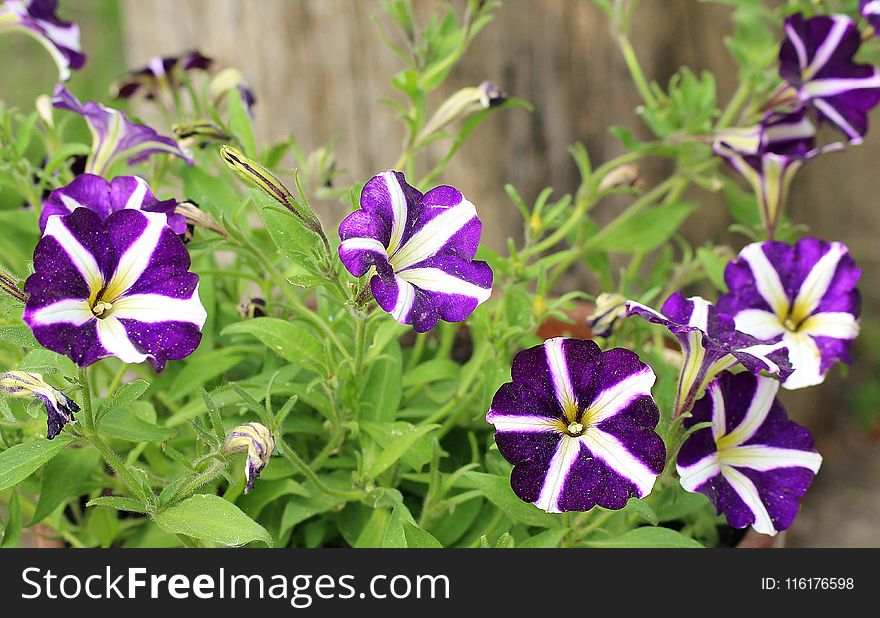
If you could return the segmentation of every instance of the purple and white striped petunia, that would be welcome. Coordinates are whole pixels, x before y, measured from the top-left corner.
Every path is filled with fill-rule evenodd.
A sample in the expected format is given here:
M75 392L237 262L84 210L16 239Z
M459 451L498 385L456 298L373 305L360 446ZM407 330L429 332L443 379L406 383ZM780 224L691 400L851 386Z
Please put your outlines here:
M734 374L725 372L708 387L707 396L695 404L692 417L684 420L684 427L689 428L699 423L711 423L711 426L693 431L681 448L676 462L681 484L687 491L705 494L732 527L741 528L751 525L757 532L772 535L790 526L798 511L798 501L808 489L822 462L821 456L815 451L812 437L806 429L789 420L784 409L776 398L779 387L779 381L746 373Z
M792 112L773 112L766 114L758 126L748 129L729 129L718 132L713 147L715 153L724 158L730 167L740 174L749 182L757 199L764 227L772 237L786 201L790 185L795 175L807 161L820 154L842 150L844 146L838 142L816 147L815 141L816 129L806 116L807 107L800 106Z
M115 82L111 88L111 92L115 98L130 98L142 90L146 99L155 99L172 106L174 98L173 91L180 88L184 72L200 70L206 71L212 66L213 60L203 55L198 50L191 50L178 56L155 57L149 60L145 67L132 71Z
M86 58L80 46L80 30L76 24L59 19L56 15L58 0L6 0L0 7L0 35L4 32L19 32L27 34L35 39L48 51L59 69L59 81L67 81L70 77L72 69L79 69L84 65Z
M874 30L875 35L880 34L880 7L880 0L860 0L860 11L862 15L868 22Z
M782 343L766 344L751 335L737 331L732 318L716 309L711 302L697 296L686 298L679 292L675 292L664 302L660 313L635 301L627 301L628 315L636 314L653 323L663 325L678 339L684 355L677 395L675 416L689 411L696 400L700 398L710 382L723 371L738 365L755 374L763 372L784 380L791 372L787 351Z
M880 102L880 71L872 65L855 63L854 56L861 45L861 36L854 21L845 15L817 16L805 20L801 13L786 18L784 26L786 36L779 53L780 75L794 89L799 100L812 106L822 120L829 122L845 134L852 143L860 143L867 130L867 112Z
M719 310L733 317L737 329L763 340L780 342L787 347L794 372L783 382L786 389L797 389L821 383L830 367L839 360L850 362L849 349L859 330L860 293L856 288L861 272L849 255L846 246L838 242L829 243L815 238L803 238L794 245L775 241L748 244L740 253L737 259L727 265L725 277L729 291L718 300Z
M641 498L651 493L657 475L664 469L666 452L663 441L655 431L660 413L650 393L656 377L653 372L634 352L621 348L602 352L593 341L554 337L541 345L519 352L513 360L512 382L503 385L496 393L486 418L495 428L495 440L500 452L514 466L510 484L517 496L547 512L586 511L597 505L610 509L622 509L631 497Z
M45 382L42 375L38 373L23 371L9 371L0 374L0 393L16 398L27 398L34 397L41 401L45 407L47 415L47 439L51 440L57 436L66 424L75 422L74 414L80 411L80 407L62 392Z
M357 278L374 271L370 282L372 293L380 306L402 324L411 324L417 332L429 331L441 319L451 322L463 321L490 296L493 274L486 262L473 260L479 243L482 227L473 204L464 198L460 191L450 186L436 187L424 195L406 183L404 174L394 171L388 171L372 178L363 189L360 210L351 213L340 225L339 257L348 271Z
M113 212L104 219L88 208L77 208L71 215L49 217L43 237L34 252L34 273L27 279L24 289L28 296L23 318L44 347L67 356L83 368L105 357L114 356L127 363L140 363L148 359L157 371L161 371L168 360L180 359L192 353L199 345L206 314L198 295L199 276L189 271L190 258L181 240L166 223L166 214L129 209Z
M187 224L183 216L174 212L178 202L172 199L161 201L154 196L145 180L137 176L119 176L108 182L102 177L91 174L82 174L67 185L52 191L44 203L39 222L41 231L45 230L48 219L52 216L71 214L76 208L88 208L105 220L111 213L125 209L133 209L161 213L166 216L168 224L177 235L186 233Z
M162 153L171 154L192 163L192 157L182 150L174 139L159 134L151 127L133 122L122 111L110 108L93 101L82 103L63 86L58 84L52 100L54 107L75 112L83 116L92 134L92 145L85 171L101 175L106 173L117 159L125 159L132 165L143 161L153 154Z

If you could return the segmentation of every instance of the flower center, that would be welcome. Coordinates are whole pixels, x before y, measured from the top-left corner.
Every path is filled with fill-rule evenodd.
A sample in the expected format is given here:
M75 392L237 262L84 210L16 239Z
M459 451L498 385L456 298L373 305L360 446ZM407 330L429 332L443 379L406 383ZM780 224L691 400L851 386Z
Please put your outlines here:
M585 428L583 424L579 422L571 422L567 427L567 433L572 436L579 436L584 432Z
M97 318L102 319L108 316L112 308L112 304L106 301L98 300L92 307L92 312Z

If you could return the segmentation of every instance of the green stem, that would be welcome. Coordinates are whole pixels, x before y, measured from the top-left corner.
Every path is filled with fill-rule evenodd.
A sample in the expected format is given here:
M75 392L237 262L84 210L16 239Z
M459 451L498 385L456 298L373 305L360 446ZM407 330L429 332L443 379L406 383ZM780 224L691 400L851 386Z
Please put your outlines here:
M282 441L283 446L282 453L289 463L302 472L306 478L310 481L322 492L328 495L341 498L348 500L358 500L363 496L362 492L357 490L350 491L333 489L321 481L307 463L300 458L286 441Z
M741 82L727 106L722 113L716 124L716 130L724 128L730 125L734 118L750 95L750 88L746 82Z
M358 317L355 322L355 342L354 365L354 376L358 391L359 393L362 382L363 369L366 347L367 323L367 317Z
M635 85L641 97L649 108L656 108L657 102L645 77L631 43L627 35L622 33L618 33L617 41L627 67Z
M176 494L179 498L185 497L219 477L226 468L228 463L224 460L222 461L218 459L213 461L209 467L204 471L193 476L192 478L179 488Z

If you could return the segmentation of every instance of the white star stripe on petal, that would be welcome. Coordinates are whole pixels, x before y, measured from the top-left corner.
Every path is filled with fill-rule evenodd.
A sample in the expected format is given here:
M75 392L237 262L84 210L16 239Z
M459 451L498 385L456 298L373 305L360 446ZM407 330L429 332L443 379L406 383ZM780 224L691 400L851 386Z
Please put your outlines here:
M564 487L565 481L579 454L581 446L580 441L567 435L563 435L558 444L557 449L552 458L542 488L538 497L534 502L537 507L549 513L557 513L562 512L558 505L558 501Z
M821 353L813 340L807 333L799 332L797 333L787 333L782 340L789 349L789 359L794 369L792 373L786 380L783 385L786 389L792 390L820 384L825 380L821 370Z
M756 390L745 415L735 429L718 440L719 450L730 448L741 444L753 436L765 421L773 403L779 388L779 382L775 379L758 377Z
M852 314L845 312L821 312L811 316L800 325L799 332L814 336L822 336L848 340L856 338L859 332L859 324Z
M340 247L341 250L352 251L373 251L386 256L386 250L383 244L379 241L372 238L358 237L354 237L341 242Z
M33 326L59 324L64 323L80 326L92 319L95 319L87 300L79 299L66 299L38 309L28 315L30 322Z
M690 317L688 321L688 326L695 327L707 333L708 329L708 315L710 304L707 300L697 296L686 299L693 303L693 309Z
M798 60L799 67L802 69L807 66L808 58L805 46L803 41L795 30L787 23L784 28L788 38L791 42L795 50Z
M462 199L460 203L447 209L429 221L411 236L407 242L391 255L390 262L395 271L399 271L423 261L436 254L459 230L476 217L476 210L473 204L466 199Z
M118 318L131 319L146 323L153 323L173 321L178 322L189 322L201 328L207 319L207 313L200 301L197 288L189 299L174 298L157 294L136 294L123 297L114 303L111 310L112 317Z
M786 330L778 316L772 312L756 309L748 309L738 312L734 317L735 326L737 330L750 335L761 340L769 340L784 334Z
M814 97L827 97L842 94L853 90L880 87L880 73L875 72L870 77L860 78L848 78L826 79L816 80L809 82L803 86L803 90Z
M50 236L56 239L62 247L74 266L79 271L88 287L93 291L100 290L104 284L103 276L95 258L73 235L63 222L61 217L50 217L47 223L44 236Z
M754 515L756 521L751 525L757 532L773 536L777 533L767 509L761 500L758 491L753 482L740 472L729 466L722 466L721 470L724 477Z
M490 410L487 416L487 421L495 426L496 431L501 432L528 433L537 433L558 432L557 423L555 419L542 416L530 415L514 415L498 414Z
M398 293L394 309L390 312L393 318L399 322L404 323L412 312L415 299L415 290L412 284L395 275L395 282L398 289Z
M557 400L562 408L571 407L577 407L578 403L573 389L563 346L565 338L557 337L545 341L544 346L547 362Z
M135 188L127 200L125 205L125 209L140 209L143 203L146 192L148 187L146 181L138 176L134 176L136 183Z
M831 29L816 52L810 65L803 70L802 74L804 80L809 80L824 67L837 49L846 30L851 21L848 17L837 15L831 16L833 21L833 25Z
M406 197L398 179L394 172L389 170L383 173L382 176L385 181L391 201L391 208L393 219L391 223L391 236L388 249L389 254L393 253L398 247L406 227L408 214Z
M822 456L815 452L760 445L750 445L748 446L739 446L722 451L718 455L720 462L725 465L749 468L758 471L767 471L779 468L799 467L808 469L816 475L822 463Z
M130 340L125 329L119 320L114 315L106 318L97 320L97 331L99 340L106 350L124 362L130 364L138 364L146 360L150 355L138 352Z
M437 268L411 268L398 272L399 277L424 290L471 297L477 299L479 303L485 302L491 295L491 288L484 288L471 283Z
M578 439L586 446L593 455L604 462L612 469L635 485L640 498L644 497L651 492L657 475L631 453L626 448L617 438L592 426L586 430Z
M788 314L789 302L779 277L778 273L770 262L763 250L762 243L755 243L747 245L739 254L749 266L756 282L758 291L774 313L782 318Z
M842 257L848 252L843 244L834 242L829 249L813 266L801 285L797 296L793 304L792 313L801 318L809 316L816 308L827 292Z
M104 294L105 298L111 302L118 298L134 285L148 267L151 261L152 255L160 240L162 232L167 228L167 215L140 211L148 220L147 226L135 242L130 245L119 259L118 264Z
M589 418L589 424L593 425L598 424L614 416L622 411L634 401L643 396L650 396L650 392L656 378L652 370L647 367L642 370L628 376L621 381L601 391L598 396L590 405L585 418Z
M689 466L676 465L682 487L689 492L696 492L698 488L721 472L717 453L709 455Z
M851 144L858 144L862 143L863 139L858 131L831 105L821 98L815 98L810 101L815 108L819 110L844 132L849 137Z
M713 437L716 442L726 433L726 408L722 391L719 384L716 382L709 387L709 395L712 400L712 429Z

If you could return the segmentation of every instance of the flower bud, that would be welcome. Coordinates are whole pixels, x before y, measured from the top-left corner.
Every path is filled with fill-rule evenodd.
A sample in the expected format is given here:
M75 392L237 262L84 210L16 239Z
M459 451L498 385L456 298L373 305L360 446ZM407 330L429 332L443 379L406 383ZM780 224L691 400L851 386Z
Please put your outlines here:
M0 292L22 302L27 302L28 296L21 289L17 278L2 270L0 270Z
M230 90L237 89L249 111L256 101L253 91L244 75L238 69L232 68L227 68L217 73L211 80L209 87L209 97L216 108Z
M45 406L47 414L47 438L51 440L60 433L64 425L75 422L74 414L80 410L77 404L60 391L44 381L41 374L21 371L9 371L0 374L0 391L11 397L20 398L28 398L33 397L39 399Z
M460 89L443 102L419 134L418 141L422 141L440 131L453 122L464 119L480 111L501 105L507 98L506 94L492 82L484 81L479 86Z
M267 315L266 310L267 305L265 300L261 298L253 298L248 301L242 303L239 307L239 311L242 317L246 319L250 319L260 317L264 317Z
M621 187L637 187L640 183L641 179L639 167L633 164L625 164L614 169L602 178L597 189L601 192L611 189Z
M189 123L172 125L172 131L182 148L190 149L197 148L203 148L212 143L221 143L229 140L230 136L225 133L210 120L199 120Z
M227 439L224 450L228 455L240 452L247 452L245 471L247 481L244 493L246 494L253 490L254 482L268 463L275 447L274 438L266 427L260 423L252 422L238 426L231 431Z
M626 316L626 300L623 296L613 293L602 293L597 298L594 312L586 319L594 336L603 337L609 337L618 326L620 319Z
M191 200L187 200L178 203L175 208L175 213L183 216L187 224L187 230L183 238L185 243L192 240L195 228L202 228L213 232L225 238L228 234L218 222L209 214L200 208L199 204Z

